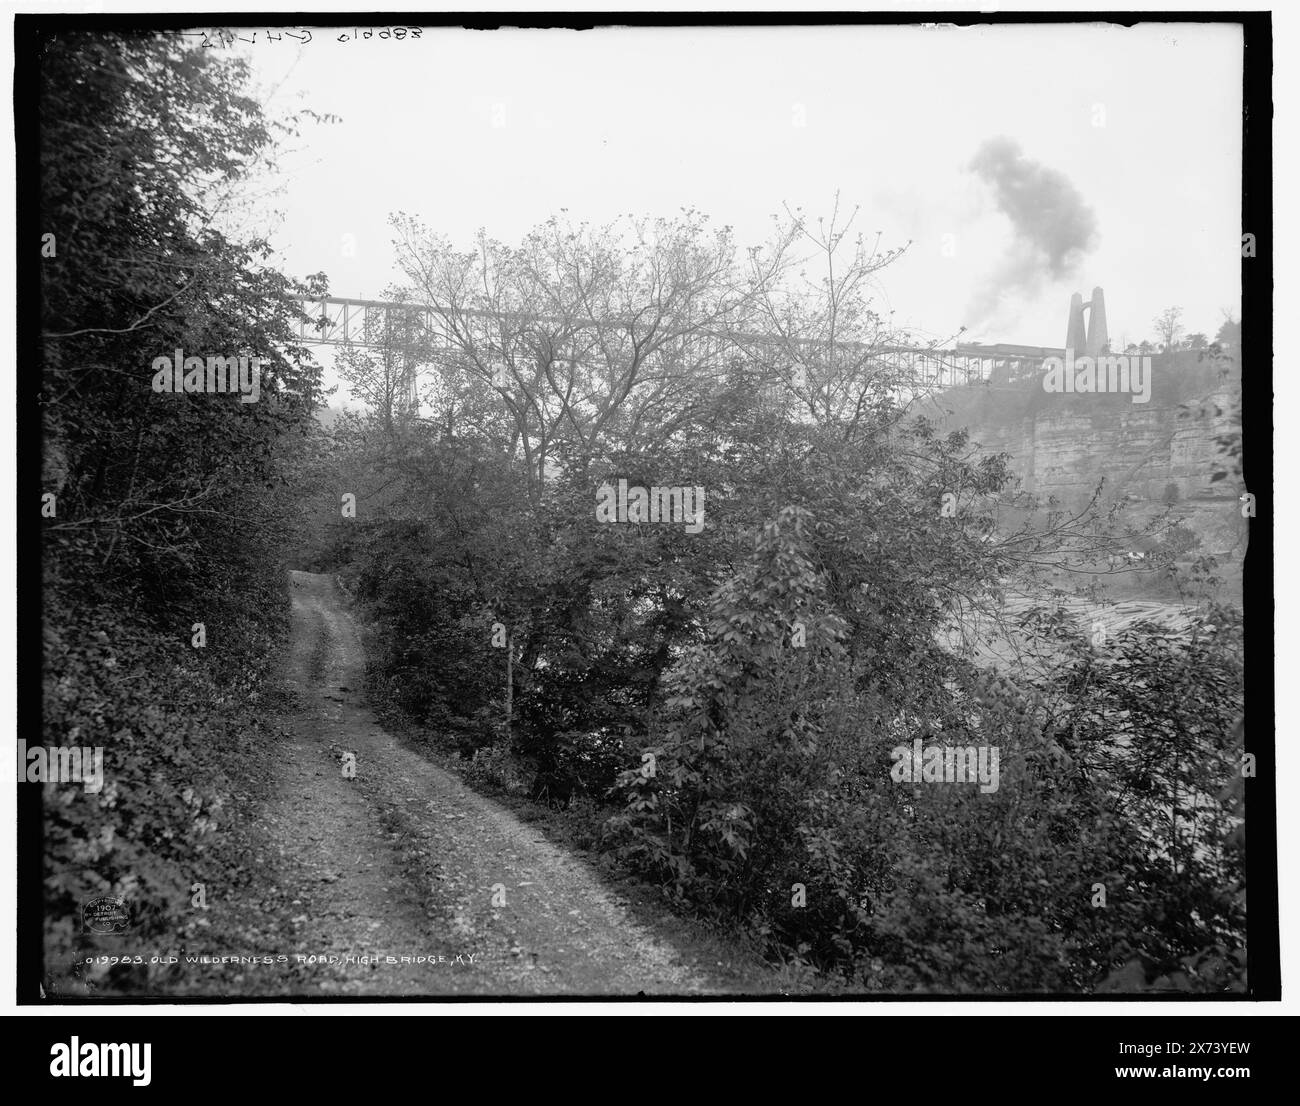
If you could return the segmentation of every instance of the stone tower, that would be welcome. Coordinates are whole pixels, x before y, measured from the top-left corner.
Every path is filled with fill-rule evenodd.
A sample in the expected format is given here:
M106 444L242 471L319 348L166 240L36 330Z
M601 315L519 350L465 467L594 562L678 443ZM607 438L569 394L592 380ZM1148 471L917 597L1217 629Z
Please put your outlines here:
M1074 351L1076 356L1095 356L1107 349L1108 335L1103 289L1099 286L1094 288L1090 302L1085 306L1080 293L1074 293L1071 298L1065 348ZM1086 310L1089 316L1085 332L1084 316Z
M1088 355L1095 356L1105 351L1109 343L1103 289L1099 286L1093 289L1088 321L1086 348Z
M1076 355L1081 354L1086 346L1086 341L1083 316L1083 306L1081 294L1076 292L1071 296L1067 333L1065 344L1065 349L1076 351Z

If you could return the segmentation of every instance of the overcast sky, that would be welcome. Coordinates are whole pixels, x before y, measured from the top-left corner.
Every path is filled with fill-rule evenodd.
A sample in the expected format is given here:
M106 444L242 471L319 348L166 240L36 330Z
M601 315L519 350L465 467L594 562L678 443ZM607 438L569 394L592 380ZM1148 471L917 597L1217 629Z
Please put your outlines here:
M376 298L396 278L387 217L404 210L469 247L479 226L508 243L564 207L574 219L601 222L623 213L668 214L690 205L733 227L742 246L762 242L783 202L827 213L838 188L846 206L861 205L858 227L889 247L913 240L907 255L881 276L882 303L898 322L928 336L946 337L965 324L974 340L1063 345L1070 293L1104 286L1112 340L1151 338L1155 313L1179 304L1189 331L1215 332L1226 310L1238 313L1240 246L1241 39L1237 27L1186 25L1122 27L1074 25L935 29L876 27L510 31L424 30L420 41L337 41L338 30L316 30L307 45L288 39L246 47L275 112L303 105L342 116L342 123L307 127L277 205L285 214L274 235L284 269L297 276L324 269L335 295ZM1012 212L1018 181L1044 185L1044 202L1071 206L1070 212ZM1073 220L1084 239L1048 259L1034 247ZM1002 152L980 174L971 168L978 152L992 148ZM345 235L353 235L356 256L345 256Z

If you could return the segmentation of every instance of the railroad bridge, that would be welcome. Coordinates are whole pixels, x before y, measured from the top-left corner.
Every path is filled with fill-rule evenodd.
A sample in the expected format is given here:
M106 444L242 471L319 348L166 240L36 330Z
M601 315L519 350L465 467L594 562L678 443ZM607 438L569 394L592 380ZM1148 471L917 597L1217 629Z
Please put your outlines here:
M785 335L688 326L678 332L679 354L688 347L690 363L726 366L731 359L747 355L787 367L816 362L829 348L846 363L885 368L902 391L935 390L984 382L993 387L1008 386L1038 373L1046 356L1064 356L1064 349L1004 344L957 343L951 346L908 346L791 338ZM408 411L418 410L416 386L421 367L466 351L475 327L491 326L494 334L521 336L530 325L545 324L565 332L634 330L631 322L564 319L545 316L522 316L413 303L334 297L298 298L294 301L301 311L296 335L300 344L379 349L402 356L400 392Z

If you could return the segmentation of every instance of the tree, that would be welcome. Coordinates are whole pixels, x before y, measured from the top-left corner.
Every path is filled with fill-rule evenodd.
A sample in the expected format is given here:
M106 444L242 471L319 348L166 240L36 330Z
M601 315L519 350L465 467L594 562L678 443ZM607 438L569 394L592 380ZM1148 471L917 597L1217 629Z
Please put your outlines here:
M880 232L870 242L862 233L852 234L858 211L842 215L838 193L829 217L808 218L800 209L786 209L786 221L777 220L772 244L749 254L755 265L761 257L793 256L793 263L779 267L769 278L757 284L748 329L768 339L745 349L746 355L766 368L764 384L773 380L793 401L793 409L820 424L836 426L846 437L854 437L891 396L916 387L908 366L895 362L889 348L916 344L875 307L872 294L881 273L903 256L907 246L882 249Z
M80 906L92 895L118 895L132 902L133 930L143 938L186 939L190 880L198 868L213 872L235 786L226 772L267 732L250 710L286 612L282 566L291 537L297 498L286 483L293 448L310 422L319 373L294 342L290 296L322 292L320 281L300 285L267 267L268 243L229 237L215 225L253 167L273 148L275 129L244 91L247 64L155 35L55 33L40 42L40 226L58 245L41 263L41 404L45 473L58 508L43 524L44 737L52 748L80 732L112 765L112 786L78 804L47 803L43 815L48 963L70 962L70 946L81 939ZM250 404L233 395L153 390L155 357L260 358L260 396ZM203 647L190 635L202 622ZM92 982L111 969L89 969Z
M521 459L531 502L539 504L554 460L564 453L582 470L614 448L639 448L668 430L658 413L672 410L675 427L683 425L716 388L716 335L734 326L761 286L783 262L755 263L752 283L737 281L731 228L713 230L698 212L684 211L674 219L620 220L599 228L554 216L514 248L480 233L475 250L462 252L411 217L394 217L399 234L399 261L409 281L408 294L435 310L452 352L440 352L443 374L453 387L439 406L455 403L506 429L508 453Z
M1231 314L1225 312L1224 320L1215 336L1215 342L1224 352L1235 353L1239 351L1241 342L1241 325L1239 321L1233 318Z
M1171 354L1177 347L1177 343L1180 336L1184 331L1181 321L1182 311L1181 307L1173 306L1166 309L1157 316L1153 322L1157 335L1160 339L1162 351Z
M61 243L56 256L41 265L46 442L64 469L58 518L46 528L58 558L86 557L169 600L178 598L225 556L241 557L234 517L258 533L279 526L267 488L274 483L273 443L308 416L319 373L293 341L291 295L320 289L293 283L264 264L271 250L264 240L232 241L213 227L213 211L274 140L256 101L238 91L248 79L247 64L150 36L55 35L42 59L41 222ZM180 348L186 356L259 357L262 363L259 401L247 404L207 394L157 393L151 389L153 359Z
M1153 687L1166 654L1139 640L1107 667L1063 608L1000 627L1024 674L1021 687L979 670L977 648L1006 577L1086 555L1100 544L1096 497L1076 511L1049 505L1045 521L1011 488L1006 456L981 456L963 431L945 435L917 414L919 387L889 353L898 336L872 302L872 279L892 256L851 236L852 219L809 220L796 210L778 222L771 244L739 255L696 217L594 230L552 219L514 249L485 238L465 254L407 222L403 262L418 298L436 309L450 337L429 405L434 417L384 434L382 388L372 417L338 427L351 484L373 489L381 511L350 531L350 571L381 622L375 664L385 694L458 749L486 766L513 755L551 795L582 791L601 804L588 823L603 852L657 882L687 908L743 925L773 954L860 978L874 955L891 960L886 983L901 988L1088 989L1112 967L1121 937L1133 933L1160 963L1190 948L1193 910L1228 940L1238 919L1215 889L1227 865L1201 863L1194 834L1220 828L1202 793L1218 762L1190 770L1213 736L1189 729L1198 707L1186 685L1206 657L1189 658L1156 711L1126 689L1126 667L1151 654L1142 687ZM1007 772L1001 791L898 787L889 774L890 749L918 738L1002 748ZM668 523L610 525L593 516L593 490L623 477L631 485L695 484L707 490L708 524L696 535ZM1133 733L1173 734L1159 749L1159 789L1140 790L1141 741L1119 760L1103 746L1111 712ZM519 650L513 731L502 734L503 654L490 643L498 621ZM1134 893L1103 919L1093 907L1091 872L1131 879ZM1190 911L1179 923L1162 922L1162 902L1174 892ZM1234 709L1230 657L1212 691ZM1176 803L1176 823L1152 828L1156 808ZM790 906L792 883L808 887L807 909Z

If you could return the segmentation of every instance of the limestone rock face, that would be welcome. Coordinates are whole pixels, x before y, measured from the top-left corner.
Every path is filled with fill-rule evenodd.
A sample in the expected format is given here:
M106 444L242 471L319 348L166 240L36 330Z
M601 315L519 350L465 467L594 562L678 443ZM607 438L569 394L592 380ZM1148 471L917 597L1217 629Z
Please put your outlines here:
M1208 390L1192 387L1162 389L1159 374L1149 403L1132 403L1123 395L1036 395L1034 382L1007 389L984 388L982 395L957 396L955 389L936 398L949 430L964 425L985 454L1006 453L1023 489L1042 499L1053 496L1067 506L1084 504L1104 475L1103 497L1124 502L1126 521L1136 526L1164 511L1200 538L1199 552L1238 559L1244 554L1248 528L1238 498L1246 489L1237 475L1212 481L1214 472L1232 468L1221 452L1219 438L1237 433L1233 420L1235 389L1229 378ZM1185 366L1157 357L1157 373L1185 372Z

